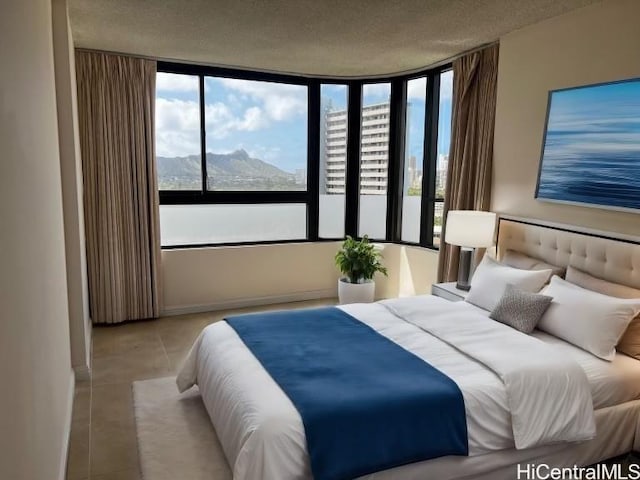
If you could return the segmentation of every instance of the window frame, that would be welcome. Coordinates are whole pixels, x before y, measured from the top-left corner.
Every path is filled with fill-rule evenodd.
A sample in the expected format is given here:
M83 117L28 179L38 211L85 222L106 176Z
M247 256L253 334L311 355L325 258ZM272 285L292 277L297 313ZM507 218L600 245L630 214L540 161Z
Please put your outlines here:
M451 63L405 75L355 79L320 78L171 62L157 61L157 72L198 76L199 83L200 131L202 185L200 190L158 190L160 205L303 203L307 206L306 238L297 239L172 245L161 245L164 250L177 249L310 242L327 242L343 240L347 235L357 238L359 222L361 118L363 86L367 84L391 83L388 154L386 236L371 240L417 246L437 250L438 246L433 243L433 232L435 205L444 200L435 198L440 74L451 69ZM207 190L205 109L204 78L209 76L307 86L307 191L225 191ZM327 238L319 236L320 154L321 84L347 85L347 128L345 182L345 237ZM424 146L422 163L423 171L419 244L401 240L402 222L403 171L405 144L407 80L427 76L427 93Z

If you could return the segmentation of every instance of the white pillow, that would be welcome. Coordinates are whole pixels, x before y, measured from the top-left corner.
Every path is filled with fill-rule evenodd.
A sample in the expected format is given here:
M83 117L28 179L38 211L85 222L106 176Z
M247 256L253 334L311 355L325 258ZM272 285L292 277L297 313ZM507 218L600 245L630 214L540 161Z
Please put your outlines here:
M547 283L552 274L552 270L525 270L511 267L497 262L486 254L476 269L471 281L471 289L465 301L492 312L503 295L507 284L511 284L516 288L525 292L536 293Z
M640 299L623 299L612 297L585 289L554 276L549 285L540 293L553 297L552 303L539 322L537 328L547 332L587 351L602 359L612 361L615 355L615 347L627 328L632 319L640 312Z

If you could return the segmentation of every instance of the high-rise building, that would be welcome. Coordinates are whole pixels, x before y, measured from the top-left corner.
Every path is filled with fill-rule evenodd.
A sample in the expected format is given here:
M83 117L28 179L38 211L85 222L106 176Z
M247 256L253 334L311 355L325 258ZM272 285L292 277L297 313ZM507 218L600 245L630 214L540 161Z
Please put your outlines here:
M417 161L415 155L410 155L407 170L407 172L405 175L405 191L412 191L421 190L422 178L422 170L417 168Z
M440 192L443 197L445 187L447 172L448 168L449 154L439 154L436 167L436 193Z
M360 162L360 194L387 194L388 167L389 117L390 106L388 102L385 102L362 107ZM347 110L331 110L330 105L323 108L324 116L321 128L321 167L323 171L323 177L320 182L321 193L334 194L345 194L346 151L347 135Z
M327 106L323 108L324 116L321 126L321 167L320 192L330 194L345 194L345 188L347 133L347 110L332 110L330 101Z

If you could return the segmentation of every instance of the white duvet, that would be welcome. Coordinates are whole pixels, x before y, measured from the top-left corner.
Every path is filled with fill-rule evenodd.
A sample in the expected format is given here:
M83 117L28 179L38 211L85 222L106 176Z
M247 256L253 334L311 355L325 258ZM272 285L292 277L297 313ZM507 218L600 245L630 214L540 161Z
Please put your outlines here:
M591 390L584 370L569 356L544 342L489 319L464 302L450 302L437 297L423 296L389 300L372 304L357 304L341 306L343 310L442 371L457 383L464 397L470 456L510 448L527 448L551 443L587 440L596 436ZM285 479L312 479L301 417L289 399L226 322L219 322L206 328L195 342L177 379L179 390L183 391L197 384L236 480Z

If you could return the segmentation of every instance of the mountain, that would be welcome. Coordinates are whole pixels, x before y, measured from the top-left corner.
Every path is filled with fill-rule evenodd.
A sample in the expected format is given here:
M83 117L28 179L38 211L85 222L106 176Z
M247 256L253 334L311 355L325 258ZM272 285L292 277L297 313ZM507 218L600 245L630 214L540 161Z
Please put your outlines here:
M241 149L228 154L223 154L207 153L207 169L209 176L244 177L261 177L265 178L280 177L292 177L294 176L265 161L255 158L251 158L247 152Z
M209 188L219 190L295 190L300 189L300 185L296 188L295 176L269 163L259 159L250 157L246 151L241 149L228 154L206 153L206 159ZM185 157L157 157L157 165L159 184L159 189L201 189L200 156L193 155Z
M177 157L162 157L158 156L156 159L158 181L160 190L164 190L197 189L201 188L201 164L199 156Z

